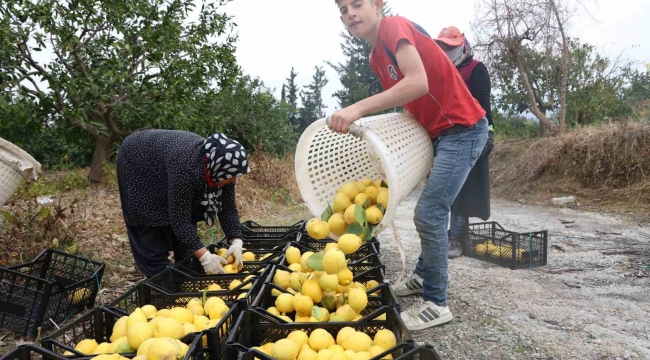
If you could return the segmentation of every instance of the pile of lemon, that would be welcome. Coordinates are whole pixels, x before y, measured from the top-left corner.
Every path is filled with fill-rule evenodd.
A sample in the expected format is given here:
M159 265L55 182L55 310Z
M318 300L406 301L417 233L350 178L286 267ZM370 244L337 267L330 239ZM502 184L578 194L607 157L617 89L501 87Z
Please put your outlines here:
M306 230L310 237L319 240L327 238L330 233L339 236L348 233L354 233L364 239L370 226L379 225L388 206L389 192L387 179L379 180L364 179L347 183L338 189L331 206L326 209L321 219L315 218L309 220L306 226ZM367 224L360 224L357 215L357 206L362 209Z
M315 360L319 359L338 360L367 360L380 354L396 346L396 336L389 330L383 329L378 331L373 338L366 334L349 327L343 327L337 334L335 339L330 333L323 329L315 329L309 335L303 331L299 330L294 331L285 338L273 343L268 343L255 349L277 360ZM381 359L392 359L391 355L386 355Z
M183 359L189 349L188 345L179 340L188 334L200 332L204 330L216 327L230 309L220 297L207 297L204 302L198 298L191 299L185 307L176 307L169 309L157 309L152 305L146 305L135 309L130 315L119 318L114 324L110 342L103 342L99 344L93 339L84 339L75 346L75 350L88 355L99 355L92 358L98 360L110 360L125 359L119 354L138 353L134 360L168 360ZM204 335L202 344L206 345L207 341ZM63 355L72 355L69 351Z

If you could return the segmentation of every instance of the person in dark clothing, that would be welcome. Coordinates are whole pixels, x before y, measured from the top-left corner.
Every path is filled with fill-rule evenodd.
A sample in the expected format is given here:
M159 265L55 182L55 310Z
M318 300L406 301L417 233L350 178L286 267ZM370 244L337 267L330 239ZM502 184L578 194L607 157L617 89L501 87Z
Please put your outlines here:
M489 156L494 146L494 129L491 111L491 83L489 73L485 65L474 58L472 49L464 35L457 28L452 26L442 30L436 40L438 44L447 54L457 68L471 94L478 102L485 111L489 127L489 137L480 158L470 172L460 192L452 205L449 235L449 243L448 258L454 258L462 255L462 244L460 240L468 225L469 217L475 217L487 220L490 216Z
M235 201L235 182L237 177L250 172L246 151L240 143L220 133L205 138L191 132L168 130L145 130L129 135L122 144L117 159L117 176L123 214L136 267L145 277L152 277L170 265L169 252L173 250L175 259L179 260L192 254L198 259L207 273L224 273L222 265L228 263L225 259L232 255L235 259L234 266L240 267L242 263L242 243L239 217ZM217 218L231 245L224 257L209 252L200 241L197 230L197 222L204 221L211 227Z

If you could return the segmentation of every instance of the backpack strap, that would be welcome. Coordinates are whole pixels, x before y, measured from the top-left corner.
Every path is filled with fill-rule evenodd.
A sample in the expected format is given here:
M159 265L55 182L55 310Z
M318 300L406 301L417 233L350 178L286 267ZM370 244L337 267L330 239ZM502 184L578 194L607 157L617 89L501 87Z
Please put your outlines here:
M395 54L392 53L389 48L383 40L382 39L382 43L384 47L385 51L392 63L395 67L399 67L398 66L397 60ZM414 26L416 30L424 35L429 38L431 38L431 37L426 31L426 30L419 25L413 22L411 22L413 26Z

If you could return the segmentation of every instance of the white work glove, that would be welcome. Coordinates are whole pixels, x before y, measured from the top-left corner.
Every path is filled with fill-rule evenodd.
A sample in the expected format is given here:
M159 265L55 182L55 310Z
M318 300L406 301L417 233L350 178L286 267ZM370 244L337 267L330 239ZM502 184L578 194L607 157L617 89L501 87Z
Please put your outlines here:
M231 244L228 250L224 256L226 259L233 254L234 260L233 266L239 270L243 265L242 253L243 249L243 241L240 239L234 239Z
M222 264L227 264L227 261L223 257L213 254L208 251L206 251L199 260L204 269L206 274L224 274L226 271L222 268Z

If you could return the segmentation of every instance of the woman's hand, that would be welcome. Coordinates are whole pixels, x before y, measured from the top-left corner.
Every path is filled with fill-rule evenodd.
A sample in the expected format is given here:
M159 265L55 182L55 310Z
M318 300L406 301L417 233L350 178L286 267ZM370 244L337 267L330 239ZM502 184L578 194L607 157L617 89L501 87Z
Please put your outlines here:
M242 257L243 245L243 241L237 238L232 240L231 245L228 250L224 256L226 259L233 254L234 260L233 266L239 270L243 265Z
M227 260L222 257L215 254L210 253L209 251L205 251L199 259L200 262L203 267L206 274L224 274L225 272L222 266L223 265L227 264Z
M355 121L361 118L364 115L359 111L357 110L357 106L352 105L347 107L336 112L330 116L329 128L333 131L341 133L348 133L348 127Z

